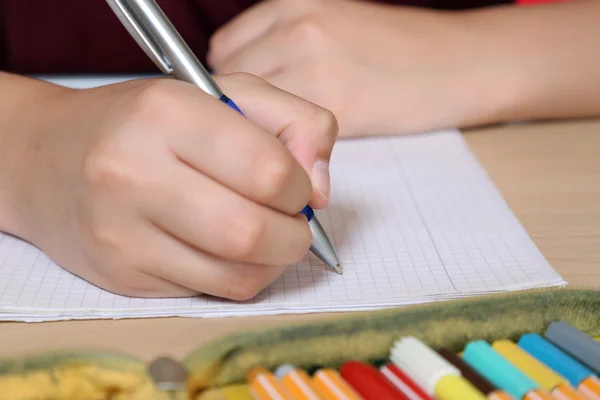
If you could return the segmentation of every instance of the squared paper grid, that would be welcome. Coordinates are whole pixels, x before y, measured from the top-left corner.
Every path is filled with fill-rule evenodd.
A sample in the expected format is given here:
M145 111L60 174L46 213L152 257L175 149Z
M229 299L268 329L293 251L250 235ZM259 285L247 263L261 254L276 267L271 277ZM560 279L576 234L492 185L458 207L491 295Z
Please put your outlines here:
M332 197L328 210L316 212L336 249L344 268L342 277L330 271L313 255L308 253L298 265L290 266L283 276L251 301L233 302L207 297L175 299L144 299L119 296L102 290L60 268L35 247L8 235L0 235L0 320L17 320L34 321L85 318L106 318L169 316L194 316L211 317L258 314L295 313L317 311L343 311L376 308L438 300L482 293L561 285L565 282L548 264L492 184L457 130L416 136L342 141L336 145L331 165Z

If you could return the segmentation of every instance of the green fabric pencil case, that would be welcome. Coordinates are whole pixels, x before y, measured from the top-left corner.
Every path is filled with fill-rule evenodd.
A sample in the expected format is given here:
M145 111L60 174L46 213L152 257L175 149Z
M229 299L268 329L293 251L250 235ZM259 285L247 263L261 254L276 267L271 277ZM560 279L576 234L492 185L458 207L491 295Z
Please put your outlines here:
M565 321L591 336L600 336L600 290L559 288L489 295L338 316L325 320L288 324L265 329L251 330L225 336L201 346L180 361L187 374L184 386L173 393L165 391L153 380L147 364L135 358L122 354L79 352L43 354L28 357L0 360L0 400L200 400L214 400L223 398L221 394L227 390L245 385L248 371L257 366L272 370L282 364L289 363L306 370L321 368L338 368L350 359L378 365L386 360L393 342L404 336L413 336L433 347L444 347L458 352L470 341L481 339L491 342L500 339L517 339L520 335L532 332L541 333L554 321Z

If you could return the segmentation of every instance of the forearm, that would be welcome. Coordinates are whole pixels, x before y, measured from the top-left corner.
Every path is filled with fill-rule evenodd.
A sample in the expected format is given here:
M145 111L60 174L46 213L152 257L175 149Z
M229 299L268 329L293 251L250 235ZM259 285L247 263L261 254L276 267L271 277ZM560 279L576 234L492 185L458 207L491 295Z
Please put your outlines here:
M547 119L598 116L600 112L600 54L597 41L600 36L600 0L583 0L557 4L527 7L511 6L471 11L460 14L459 18L465 27L470 47L466 59L471 61L469 74L465 77L465 84L473 98L473 106L477 111L466 124L492 123L515 120Z
M36 147L31 135L32 127L40 123L37 120L38 112L43 106L44 101L63 92L63 88L40 81L6 73L0 71L0 122L0 231L6 232L17 235L21 234L20 229L25 211L21 209L22 205L19 201L19 185L21 172L36 156L35 151Z

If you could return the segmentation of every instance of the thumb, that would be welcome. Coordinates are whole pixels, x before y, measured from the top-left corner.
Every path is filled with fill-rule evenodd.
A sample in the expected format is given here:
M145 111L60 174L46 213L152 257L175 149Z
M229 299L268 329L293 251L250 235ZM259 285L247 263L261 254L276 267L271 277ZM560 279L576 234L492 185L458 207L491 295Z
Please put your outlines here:
M304 169L311 179L313 190L310 202L311 207L319 209L327 206L330 194L330 180L329 165L333 149L338 133L338 122L331 112L315 104L277 88L257 77L247 74L233 74L213 77L225 94L234 101L246 117L278 137Z

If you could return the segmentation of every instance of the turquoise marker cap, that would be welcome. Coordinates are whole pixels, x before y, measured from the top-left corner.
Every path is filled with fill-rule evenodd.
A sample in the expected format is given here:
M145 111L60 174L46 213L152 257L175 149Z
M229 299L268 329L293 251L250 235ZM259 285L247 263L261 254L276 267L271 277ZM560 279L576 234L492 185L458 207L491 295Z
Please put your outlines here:
M516 399L522 399L525 395L531 391L539 388L539 385L522 373L490 346L487 342L480 340L468 344L465 348L462 356L464 361L499 388L503 390Z
M530 333L522 336L517 345L570 382L573 387L578 387L582 380L595 374L592 371L561 350L556 346L545 339L541 335L534 333Z

